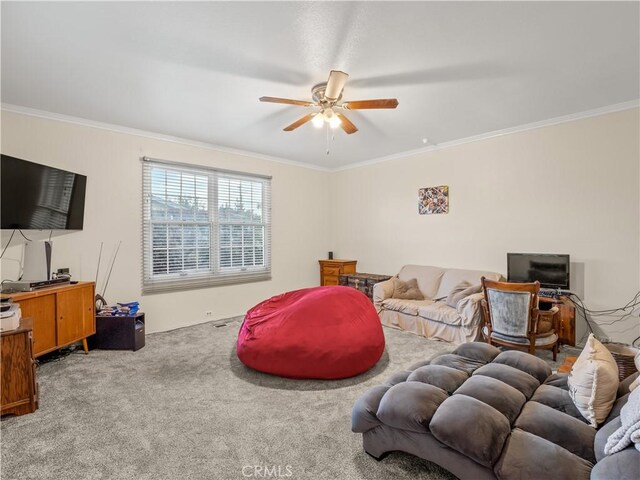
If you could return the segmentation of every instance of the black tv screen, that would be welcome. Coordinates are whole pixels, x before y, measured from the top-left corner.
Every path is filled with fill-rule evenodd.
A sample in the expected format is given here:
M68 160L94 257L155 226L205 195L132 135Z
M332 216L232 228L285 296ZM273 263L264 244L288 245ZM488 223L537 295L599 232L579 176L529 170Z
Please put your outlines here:
M1 154L0 167L1 188L0 195L1 206L0 217L1 229L74 230L82 230L83 225L86 183L86 176L19 159Z
M566 254L538 254L516 253L507 253L507 259L508 281L519 283L539 281L542 288L569 289L570 285L570 256Z

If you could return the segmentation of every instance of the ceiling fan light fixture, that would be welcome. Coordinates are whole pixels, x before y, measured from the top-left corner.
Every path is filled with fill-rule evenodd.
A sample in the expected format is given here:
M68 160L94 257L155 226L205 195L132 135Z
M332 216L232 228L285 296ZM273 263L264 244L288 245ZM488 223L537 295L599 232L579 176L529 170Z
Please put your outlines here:
M338 128L341 124L342 123L340 118L336 115L333 115L328 121L329 124L332 129L334 129Z
M312 122L313 126L316 128L321 128L324 124L324 118L323 114L319 112L313 117Z

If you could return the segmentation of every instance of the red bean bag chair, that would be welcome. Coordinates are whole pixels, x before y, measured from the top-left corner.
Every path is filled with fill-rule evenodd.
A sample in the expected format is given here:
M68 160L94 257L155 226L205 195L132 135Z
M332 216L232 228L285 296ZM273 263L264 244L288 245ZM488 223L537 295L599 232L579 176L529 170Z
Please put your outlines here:
M370 300L362 293L352 288L332 286L309 288L285 293L271 298L255 306L248 311L239 332L237 344L237 357L248 367L271 374L290 378L321 379L338 379L351 377L366 371L378 362L384 350L385 342L380 320Z

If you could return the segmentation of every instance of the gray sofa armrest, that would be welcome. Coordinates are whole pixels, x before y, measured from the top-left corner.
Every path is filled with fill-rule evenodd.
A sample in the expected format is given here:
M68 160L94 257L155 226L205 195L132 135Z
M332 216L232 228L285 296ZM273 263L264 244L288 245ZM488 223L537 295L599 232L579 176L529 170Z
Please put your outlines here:
M483 321L481 302L484 297L483 293L477 293L468 296L459 301L456 308L458 313L463 319L463 325L468 326L473 326L482 325Z
M393 276L391 279L381 282L375 284L373 288L373 304L379 314L382 309L382 302L386 299L391 298L393 291Z
M640 452L630 445L628 448L612 455L607 456L595 464L591 472L590 480L609 480L613 479L620 480L637 480L640 476Z

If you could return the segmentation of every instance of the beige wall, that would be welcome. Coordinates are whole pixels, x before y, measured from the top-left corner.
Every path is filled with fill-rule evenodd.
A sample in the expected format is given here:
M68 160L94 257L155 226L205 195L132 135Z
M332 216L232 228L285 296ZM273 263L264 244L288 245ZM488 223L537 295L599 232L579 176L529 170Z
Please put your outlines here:
M147 315L147 328L149 332L172 329L205 321L239 315L258 302L280 292L315 285L319 282L317 258L324 258L328 249L328 204L317 199L326 198L329 173L316 170L176 143L2 111L2 153L88 175L84 231L54 235L53 267L70 267L75 279L92 280L95 275L100 242L104 241L103 262L99 285L100 290L107 261L113 253L117 242L123 242L108 288L107 298L110 302L140 300ZM164 294L141 296L141 214L142 156L146 156L268 175L272 175L272 281ZM2 260L2 278L11 278L16 273L16 262ZM7 258L20 258L22 247L8 249ZM28 232L38 238L46 238L48 233ZM8 239L8 232L2 232L2 246ZM205 311L212 311L212 316L205 316ZM18 234L13 241L19 243Z
M572 286L594 310L624 305L640 288L640 158L638 108L616 113L508 135L362 167L331 173L193 146L2 111L2 153L87 174L88 188L84 231L54 235L54 267L69 266L77 279L94 279L100 241L104 241L102 280L107 262L119 240L124 241L106 295L111 302L139 299L148 315L148 332L165 330L241 314L257 302L279 292L314 285L318 282L317 258L325 258L327 250L334 250L337 257L358 259L358 271L394 274L406 262L506 272L506 251L570 253L574 266ZM140 293L141 261L140 231L141 197L141 155L273 175L273 280L265 282L142 297ZM417 215L417 188L447 184L451 193L451 212L446 215ZM602 327L603 335L628 342L638 335L638 315L620 324ZM14 276L17 262L2 260L2 279ZM20 258L21 246L8 249L6 258ZM2 246L8 239L7 231L2 233ZM579 325L579 336L586 330L584 324ZM33 234L42 240L49 233Z
M640 229L639 159L640 155L638 109L625 111L499 137L334 173L331 180L333 249L339 257L358 259L358 271L394 274L403 265L409 263L489 270L506 273L506 252L568 253L575 264L572 289L581 294L589 308L602 309L625 305L640 288L639 249ZM450 213L445 215L417 215L417 195L419 187L450 185ZM620 340L632 341L640 332L638 316L616 325L601 327L605 335ZM585 325L580 323L579 336L585 331Z

